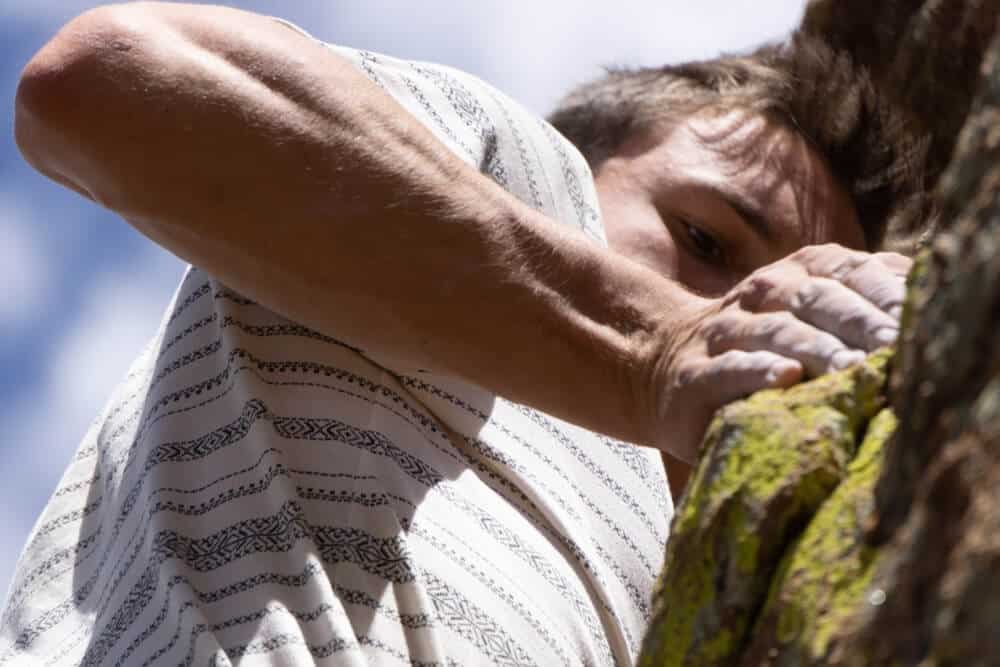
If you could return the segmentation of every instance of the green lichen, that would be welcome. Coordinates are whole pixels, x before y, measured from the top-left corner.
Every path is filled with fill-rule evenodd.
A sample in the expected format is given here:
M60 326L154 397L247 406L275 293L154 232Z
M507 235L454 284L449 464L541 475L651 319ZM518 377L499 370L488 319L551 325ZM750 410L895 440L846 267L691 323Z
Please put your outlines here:
M775 632L778 642L782 644L788 644L798 639L802 631L805 622L800 608L794 605L790 605L780 610L775 627Z
M639 664L648 666L725 664L741 651L754 613L764 600L783 548L838 484L855 450L856 435L881 406L888 352L880 352L856 367L784 390L765 391L720 410L708 431L701 460L674 519L663 572L654 595L654 617Z
M705 644L704 651L704 655L707 660L713 660L717 661L730 654L732 647L732 637L730 632L724 630L717 635Z
M877 553L864 542L865 525L873 505L873 491L882 469L883 446L897 426L892 410L884 409L873 419L857 455L849 465L845 479L822 505L801 536L787 552L774 578L767 601L759 617L751 642L744 655L744 665L756 664L756 660L769 655L771 665L816 665L828 663L839 639L851 631L851 624L868 604L873 593L870 589ZM800 623L795 633L788 632L793 617Z
M906 296L903 307L900 324L901 330L907 332L915 330L918 314L929 296L931 274L932 254L930 248L925 248L918 253L907 277L906 286Z

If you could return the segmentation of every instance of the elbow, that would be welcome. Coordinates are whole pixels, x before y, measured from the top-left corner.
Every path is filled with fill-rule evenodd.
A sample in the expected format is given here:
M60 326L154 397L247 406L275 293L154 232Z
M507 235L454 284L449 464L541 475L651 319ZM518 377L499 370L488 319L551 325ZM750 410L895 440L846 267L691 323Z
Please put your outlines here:
M45 174L54 177L65 172L69 165L65 164L75 153L86 149L89 131L95 130L103 107L114 103L116 94L121 94L131 52L140 42L150 20L137 4L103 6L85 12L67 24L35 54L23 69L17 88L14 103L14 136L16 144L27 162Z

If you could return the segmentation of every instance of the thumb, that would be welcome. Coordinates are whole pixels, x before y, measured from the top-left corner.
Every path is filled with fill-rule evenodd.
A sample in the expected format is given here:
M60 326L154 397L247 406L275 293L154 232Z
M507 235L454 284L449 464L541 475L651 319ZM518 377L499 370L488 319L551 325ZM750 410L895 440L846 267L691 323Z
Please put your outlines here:
M687 462L693 462L697 457L698 449L713 415L718 409L731 402L745 397L759 390L791 386L803 378L804 370L800 363L769 351L754 351L730 350L720 355L707 359L690 375L684 388L687 395L684 406L677 405L674 409L689 410L681 418L672 420L679 428L666 437L662 447L671 454Z

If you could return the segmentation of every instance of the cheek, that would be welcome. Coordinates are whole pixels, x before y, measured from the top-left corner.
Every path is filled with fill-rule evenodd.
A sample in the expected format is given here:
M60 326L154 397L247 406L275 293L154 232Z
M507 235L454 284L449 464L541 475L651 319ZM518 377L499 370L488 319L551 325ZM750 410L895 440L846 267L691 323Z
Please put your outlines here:
M689 289L702 296L719 296L725 293L738 282L730 272L708 265L686 252L681 251L677 253L676 272L672 277Z
M632 224L624 228L608 229L609 244L613 250L638 262L664 276L680 283L695 293L702 295L719 295L726 292L735 282L728 273L715 267L709 266L678 246L668 229L656 217L657 224L642 225Z
M668 231L653 209L632 205L634 206L603 206L602 211L609 245L611 249L667 277L676 278L678 265L678 252Z

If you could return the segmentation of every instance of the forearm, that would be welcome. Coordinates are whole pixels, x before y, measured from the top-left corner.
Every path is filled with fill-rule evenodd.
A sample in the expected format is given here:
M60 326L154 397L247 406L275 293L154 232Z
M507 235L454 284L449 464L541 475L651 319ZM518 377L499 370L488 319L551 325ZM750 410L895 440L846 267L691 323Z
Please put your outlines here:
M391 99L334 53L267 19L223 8L199 8L197 15L178 6L156 6L154 20L134 7L86 22L47 46L25 73L18 136L45 136L24 151L39 168L117 211L151 239L281 314L381 355L470 380L510 398L629 440L643 440L647 408L637 404L652 340L661 333L663 316L681 303L684 293L676 285L599 247L523 205L455 157ZM44 96L54 89L77 102L74 109L53 109ZM82 49L74 60L51 50Z

